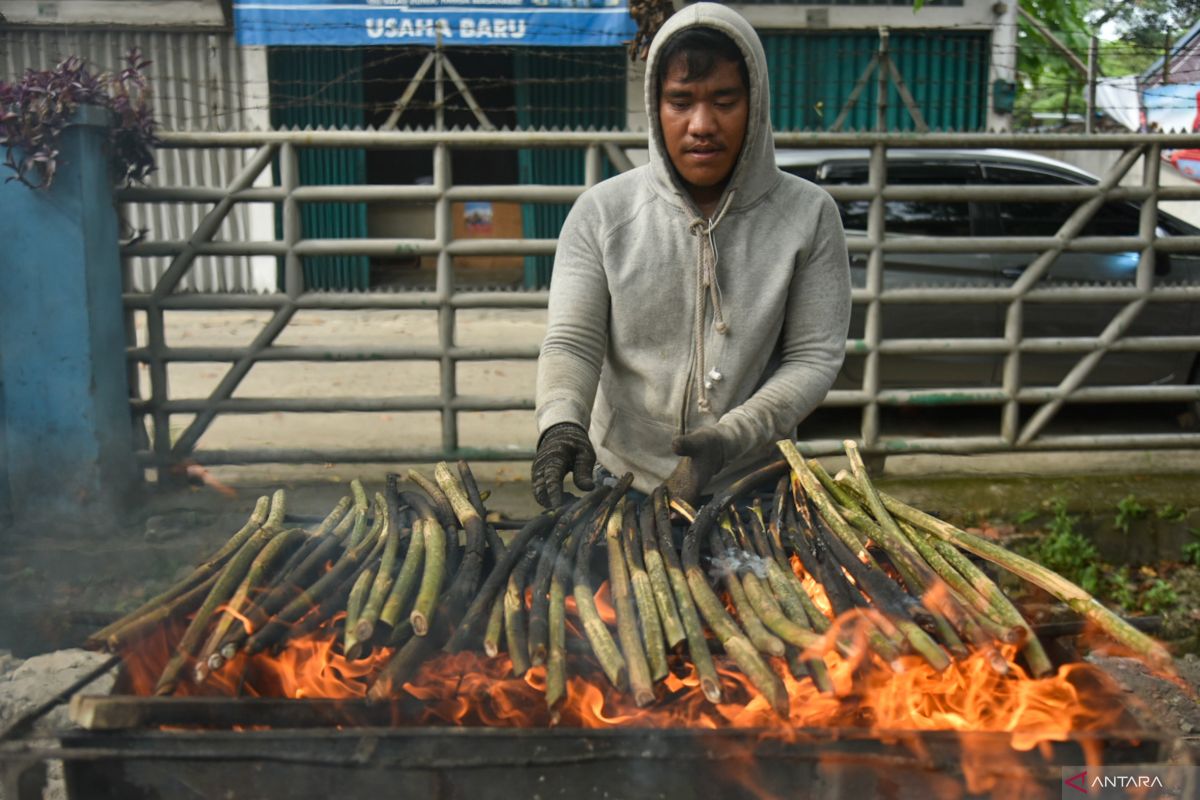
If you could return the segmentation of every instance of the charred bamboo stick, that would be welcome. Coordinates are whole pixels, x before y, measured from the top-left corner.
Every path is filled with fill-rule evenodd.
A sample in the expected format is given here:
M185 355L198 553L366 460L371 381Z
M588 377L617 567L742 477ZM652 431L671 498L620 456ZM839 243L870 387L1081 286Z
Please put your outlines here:
M622 550L622 537L626 512L633 516L629 501L627 497L623 502L618 504L609 518L606 528L606 546L608 561L610 589L617 617L618 639L627 667L630 686L636 706L643 707L654 701L653 679L643 643L630 579Z
M857 584L872 600L876 606L902 633L911 646L939 673L950 666L950 659L937 643L916 624L909 615L899 587L877 567L873 569L858 558L840 538L831 534L822 526L818 524L817 533L824 538L834 556L851 575Z
M472 597L476 595L486 545L483 525L467 525L466 545L460 567L434 612L429 632L424 636L415 636L401 646L385 665L368 691L368 699L383 700L413 676L423 663L435 650L448 642L462 621Z
M365 604L375 577L375 567L368 566L357 577L353 584L347 601L343 632L343 652L348 659L356 659L359 655L360 650L357 632L357 624L362 609Z
M932 536L928 541L950 566L963 575L991 602L991 606L1001 617L1001 622L1011 628L1023 630L1022 652L1033 676L1040 677L1051 673L1055 670L1044 648L1026 620L1008 598L984 572L966 557L952 544ZM924 534L913 529L914 537L918 538Z
M250 636L268 623L270 619L303 591L315 578L316 573L334 557L341 544L334 532L321 537L311 538L304 542L294 558L299 557L299 564L290 568L286 564L264 594L255 599L245 611L245 624L232 628L221 642L219 654L227 661L233 658Z
M503 626L505 602L505 594L495 594L489 614L483 642L486 655L493 658L500 653L500 642L503 635Z
M740 493L747 490L748 478L733 485L727 493L715 499L701 509L684 536L681 561L692 596L700 612L734 661L767 701L771 708L786 720L789 713L788 698L783 684L761 657L758 651L733 620L709 585L699 563L699 539L710 535L719 515Z
M549 596L548 621L548 653L546 663L547 670L545 695L547 706L553 714L566 694L565 611L565 589L561 578L557 575L552 575Z
M424 491L433 507L437 520L442 526L447 531L455 527L456 523L455 511L451 504L449 499L438 485L423 474L411 468L407 474L408 479Z
M577 526L586 526L589 516L597 506L612 494L608 488L601 486L566 507L567 509L557 521L543 545L541 555L534 575L529 620L529 653L531 663L536 666L545 662L547 653L549 629L549 588L554 569L566 539ZM573 551L568 551L566 555L569 562L573 564ZM570 583L569 573L564 586Z
M652 586L646 569L640 540L638 515L632 505L627 505L621 537L620 548L627 570L637 609L637 617L640 622L643 642L652 680L656 682L665 678L668 672L667 658L662 625L658 614Z
M529 668L525 596L526 580L539 556L538 541L531 541L509 575L504 596L504 627L507 650L510 657L514 677L522 677Z
M128 640L128 634L114 638L114 634L122 630L131 631L145 629L142 625L134 625L138 618L147 615L158 616L159 609L191 591L217 573L253 534L265 524L270 506L270 497L263 496L258 499L253 510L245 524L211 556L198 566L185 578L161 593L148 600L131 612L91 635L84 646L94 649L105 647L113 651L120 646L122 639Z
M726 651L777 713L786 718L788 713L786 691L764 660L759 651L741 631L708 585L699 566L684 566L689 588L699 611L721 642ZM688 546L684 544L685 563Z
M436 519L423 519L417 523L420 535L425 539L424 569L414 605L409 616L415 635L422 636L428 634L430 618L445 579L446 533Z
M500 557L476 594L458 626L446 645L447 652L457 652L466 646L474 631L497 601L503 610L503 588L507 582L509 574L530 543L546 534L560 519L563 509L546 511L529 521L512 540L505 553Z
M334 617L341 611L348 610L349 596L362 573L373 568L385 544L384 539L377 539L364 554L354 560L339 563L343 568L338 572L342 577L341 581L319 595L320 600L311 608L304 612L294 624L288 626L272 644L273 649L277 652L281 651L290 641L302 638L333 622ZM365 539L359 546L366 547L371 543ZM358 653L346 655L351 658L358 658Z
M651 496L655 514L655 524L654 529L660 554L664 562L664 568L670 582L685 633L688 649L699 676L702 693L713 704L722 702L722 690L697 608L680 561L679 553L675 552L670 520L670 511L665 489L659 486Z
M595 516L590 531L580 532L575 557L573 595L576 601L576 607L587 638L597 659L611 684L619 690L625 690L628 680L628 668L626 659L617 645L608 628L599 615L594 599L594 591L589 573L591 551L594 544L605 530L624 493L619 497L615 491L606 498Z
M308 586L301 586L300 591L263 625L246 640L244 649L252 654L272 646L287 634L290 628L313 608L317 606L352 575L356 575L363 562L380 542L364 538L358 545L343 552L332 567Z
M742 584L737 567L732 565L721 570L720 579L728 591L742 627L750 641L758 650L766 655L781 656L785 654L784 642L766 627L748 598ZM725 555L727 561L734 563L738 560L729 543L725 542L715 527L710 530L710 547L714 558L719 554ZM728 513L719 525L723 529L730 525Z
M279 530L285 513L286 496L282 489L273 494L271 509L264 524L250 536L222 570L220 577L193 618L164 669L155 688L155 694L160 696L170 694L174 691L180 673L188 661L195 657L213 615L234 593L260 551Z
M686 641L686 633L661 554L658 548L654 505L652 499L648 498L643 503L637 532L641 547L644 561L667 646L673 651Z
M305 532L299 529L291 529L281 533L270 540L256 556L244 578L228 602L222 606L222 612L212 628L206 641L200 650L194 668L194 682L200 684L206 680L210 671L217 670L223 666L225 659L218 650L230 628L244 617L243 610L249 600L252 591L263 582L272 564L305 536Z
M850 586L840 566L829 551L821 537L816 535L816 523L806 502L799 505L804 523L801 527L795 515L795 506L789 504L785 516L784 534L804 569L822 588L836 618L860 609L861 596L856 589ZM894 669L899 667L900 651L898 646L899 632L892 627L896 639L891 638L871 617L864 616L861 623L868 646ZM807 592L801 584L801 589L807 597Z

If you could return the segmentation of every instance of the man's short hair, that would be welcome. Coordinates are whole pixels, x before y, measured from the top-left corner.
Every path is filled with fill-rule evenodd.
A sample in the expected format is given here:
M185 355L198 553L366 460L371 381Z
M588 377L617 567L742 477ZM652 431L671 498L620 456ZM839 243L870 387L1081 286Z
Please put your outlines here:
M683 80L689 82L705 79L714 70L719 62L731 61L737 64L745 88L749 91L750 83L745 56L735 42L727 35L713 28L693 27L672 36L665 44L656 65L657 83L660 90L667 77L667 72L672 62L679 57L683 57L686 71Z

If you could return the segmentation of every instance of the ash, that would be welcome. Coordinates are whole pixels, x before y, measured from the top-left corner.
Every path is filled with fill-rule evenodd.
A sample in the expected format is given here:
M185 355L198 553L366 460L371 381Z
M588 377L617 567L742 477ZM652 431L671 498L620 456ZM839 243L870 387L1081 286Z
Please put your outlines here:
M23 661L14 657L7 651L0 651L0 730L4 730L21 716L60 692L107 659L107 655L76 649L68 649L36 656ZM65 702L35 722L30 732L17 740L52 744L55 733L74 726L69 719L67 706ZM47 783L43 795L46 800L65 800L66 794L61 761L50 761L47 770ZM82 691L88 694L106 694L111 692L116 676L111 672L98 678ZM0 784L0 800L6 800L4 787Z

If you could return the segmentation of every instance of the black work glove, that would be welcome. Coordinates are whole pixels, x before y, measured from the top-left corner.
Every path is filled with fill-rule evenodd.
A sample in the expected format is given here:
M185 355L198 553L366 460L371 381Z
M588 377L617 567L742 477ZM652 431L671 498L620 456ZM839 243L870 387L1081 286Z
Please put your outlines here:
M595 488L592 475L596 459L595 453L585 429L576 423L564 422L549 427L541 436L532 465L532 480L534 496L538 503L547 508L557 507L563 503L563 481L568 471L572 471L575 484L580 490L589 491Z
M723 445L719 434L714 427L704 427L690 433L675 437L672 442L672 452L683 457L667 480L666 487L671 497L685 501L690 505L695 506L705 487L725 464Z

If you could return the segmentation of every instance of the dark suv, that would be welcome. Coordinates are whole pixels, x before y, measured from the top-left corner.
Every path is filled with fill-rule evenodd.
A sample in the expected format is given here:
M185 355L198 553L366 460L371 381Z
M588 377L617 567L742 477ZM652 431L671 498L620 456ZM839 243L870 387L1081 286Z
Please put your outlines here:
M951 237L1054 236L1079 203L1035 201L965 202L892 200L885 203L886 237ZM1066 163L1016 150L888 150L887 185L913 184L1070 186L1098 183L1094 176ZM883 287L994 287L1011 285L1038 254L1034 252L925 253L886 253ZM942 338L1004 338L1006 303L885 303L882 309L882 334L885 339ZM994 354L889 354L880 360L883 388L1000 386L1004 355ZM1092 385L1183 383L1196 377L1197 356L1193 351L1111 351L1100 360L1086 381ZM1023 337L1094 337L1101 333L1125 302L1078 302L1064 294L1064 301L1023 303ZM1058 256L1039 286L1065 288L1088 285L1134 285L1138 252L1097 253L1065 251ZM784 170L826 186L868 184L867 150L780 150L776 162ZM1147 304L1124 336L1195 334L1200 324L1200 313L1195 303L1163 302ZM1021 360L1021 379L1024 386L1057 385L1082 356L1081 352L1025 352ZM1139 224L1138 203L1113 201L1101 207L1079 236L1136 236ZM1155 285L1200 283L1200 254L1157 253ZM839 201L847 238L865 237L870 200ZM1160 211L1158 236L1197 235L1200 229ZM836 388L856 388L861 385L863 359L850 354ZM851 253L853 286L865 287L866 253ZM855 304L850 337L863 337L864 306Z

